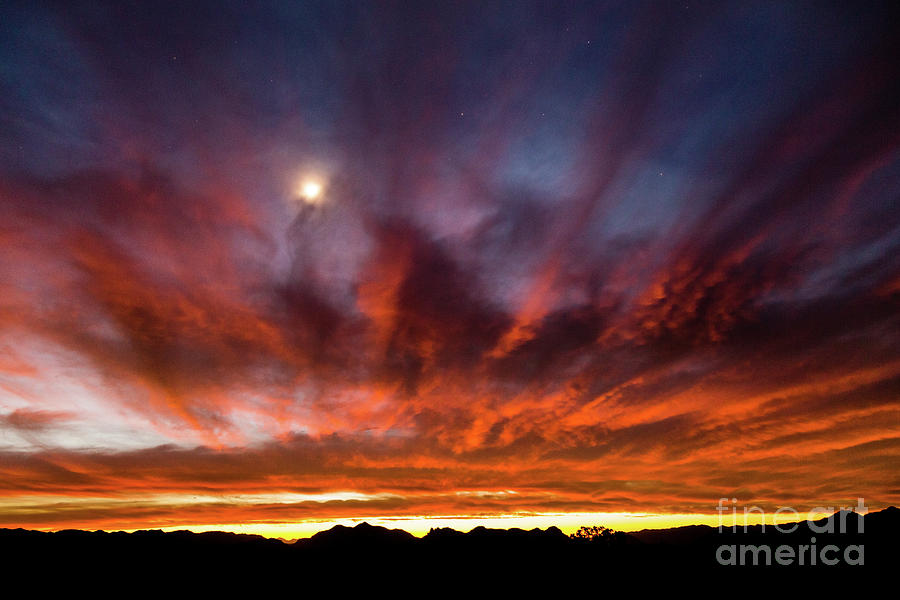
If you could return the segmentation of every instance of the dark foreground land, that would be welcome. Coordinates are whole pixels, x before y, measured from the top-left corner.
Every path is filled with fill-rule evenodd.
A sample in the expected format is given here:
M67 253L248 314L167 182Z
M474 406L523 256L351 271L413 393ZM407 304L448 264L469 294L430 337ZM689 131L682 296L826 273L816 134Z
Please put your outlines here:
M451 529L435 529L421 539L404 532L361 524L352 528L339 526L292 544L259 536L222 533L139 531L134 533L68 530L51 533L16 529L0 529L0 557L7 582L19 577L39 582L51 578L112 582L126 579L133 590L134 583L186 576L224 583L230 581L329 581L338 586L353 580L377 582L380 578L398 582L419 578L451 584L465 578L499 577L525 581L547 577L573 584L624 578L637 584L651 578L678 586L690 581L797 581L813 578L820 584L835 581L870 581L872 576L890 574L899 567L897 545L900 538L900 509L893 507L863 516L843 512L813 523L801 521L793 533L780 533L771 526L719 530L714 527L694 526L600 536L591 540L570 538L554 527L544 530L495 530L479 527L465 534ZM728 562L733 556L735 564L721 565L716 555ZM777 556L785 563L792 554L791 565L778 565Z

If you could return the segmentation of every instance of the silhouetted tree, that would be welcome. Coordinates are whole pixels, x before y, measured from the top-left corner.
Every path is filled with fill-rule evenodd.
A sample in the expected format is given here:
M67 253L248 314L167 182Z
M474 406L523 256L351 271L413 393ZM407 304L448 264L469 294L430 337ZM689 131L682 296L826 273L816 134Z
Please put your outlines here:
M621 533L604 526L582 526L577 531L569 535L572 539L598 545L610 546L624 536Z

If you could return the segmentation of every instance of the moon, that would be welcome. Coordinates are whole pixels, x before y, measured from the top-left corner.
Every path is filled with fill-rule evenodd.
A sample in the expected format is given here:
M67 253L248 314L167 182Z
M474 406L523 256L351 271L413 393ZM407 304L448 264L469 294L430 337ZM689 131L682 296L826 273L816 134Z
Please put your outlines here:
M295 189L295 195L305 203L314 205L322 203L323 197L323 187L322 183L314 179L305 179L298 183L297 187Z

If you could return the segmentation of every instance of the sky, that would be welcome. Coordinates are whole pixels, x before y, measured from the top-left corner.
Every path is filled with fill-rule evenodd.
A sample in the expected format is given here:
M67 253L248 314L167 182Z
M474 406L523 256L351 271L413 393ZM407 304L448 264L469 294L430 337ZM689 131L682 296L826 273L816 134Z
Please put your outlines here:
M619 528L715 520L720 497L767 509L855 506L861 496L871 510L900 503L900 43L892 3L684 2L4 2L0 10L0 527L59 529L215 528L297 537L339 522L366 520L424 532L431 524L612 525Z

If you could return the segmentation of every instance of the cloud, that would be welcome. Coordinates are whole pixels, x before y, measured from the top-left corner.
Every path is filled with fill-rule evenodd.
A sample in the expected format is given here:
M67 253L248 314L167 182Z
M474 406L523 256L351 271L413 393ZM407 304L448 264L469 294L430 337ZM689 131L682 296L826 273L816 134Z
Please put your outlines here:
M31 431L40 431L52 426L57 423L63 422L69 418L68 414L59 412L35 410L23 409L18 409L6 414L0 416L0 422L6 427L20 431L30 432Z

